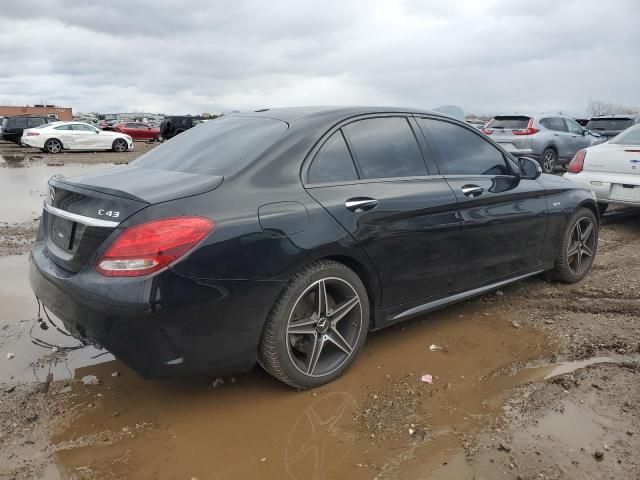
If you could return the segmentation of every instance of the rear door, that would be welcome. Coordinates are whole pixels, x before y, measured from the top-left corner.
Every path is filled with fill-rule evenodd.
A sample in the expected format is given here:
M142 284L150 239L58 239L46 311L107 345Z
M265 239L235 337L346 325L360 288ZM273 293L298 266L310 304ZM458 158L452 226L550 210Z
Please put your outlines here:
M457 286L468 288L485 284L534 268L540 264L542 251L547 225L547 208L542 185L535 180L519 180L513 173L511 162L502 152L472 128L442 119L432 118L419 118L418 123L437 153L437 163L440 171L451 187L457 198L461 220L461 231L458 282Z
M459 223L457 217L455 196L443 177L435 174L435 165L423 139L420 147L416 136L417 126L411 118L390 115L353 121L334 131L314 154L305 179L307 190L352 236L369 257L379 273L382 287L382 307L388 307L444 293L453 285L457 266ZM431 165L429 171L424 156Z
M573 140L567 129L567 127L562 117L547 117L540 120L540 124L547 128L551 133L554 146L556 147L559 158L565 159L573 156Z

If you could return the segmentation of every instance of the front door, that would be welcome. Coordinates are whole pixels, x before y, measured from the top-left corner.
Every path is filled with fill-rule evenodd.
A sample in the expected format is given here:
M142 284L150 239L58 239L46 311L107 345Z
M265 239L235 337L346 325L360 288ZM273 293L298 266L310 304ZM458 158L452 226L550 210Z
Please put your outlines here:
M590 138L585 133L584 129L576 122L571 119L563 118L567 126L568 132L571 137L572 141L572 146L571 157L572 159L576 152L582 149L590 146Z
M455 196L443 176L429 175L423 156L416 139L415 132L407 118L396 116L386 116L355 121L334 132L316 154L309 168L306 180L308 191L354 238L357 245L365 251L378 271L382 288L381 307L389 307L448 292L454 283L457 265L459 224L457 217Z
M88 125L82 124L73 124L71 125L74 141L73 149L90 150L98 148L98 139L99 135L97 134L98 130Z
M457 198L461 223L461 232L458 274L458 286L466 288L487 284L518 273L533 269L540 265L547 224L547 209L543 187L535 180L519 180L512 160L505 154L473 129L456 123L434 118L419 118L418 123L436 152L438 166Z

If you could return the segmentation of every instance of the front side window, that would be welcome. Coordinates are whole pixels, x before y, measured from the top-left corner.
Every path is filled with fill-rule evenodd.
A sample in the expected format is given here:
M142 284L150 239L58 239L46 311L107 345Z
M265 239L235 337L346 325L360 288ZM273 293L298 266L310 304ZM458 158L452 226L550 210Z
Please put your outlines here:
M428 174L426 166L420 152L416 139L408 122L405 118L397 117L386 117L362 120L349 124L343 128L353 147L354 155L362 173L362 177L366 179L401 177L423 176Z
M582 135L583 131L583 128L576 122L570 119L566 118L564 120L568 129L569 133Z
M421 128L428 132L440 156L439 165L441 173L453 175L511 175L511 171L507 167L503 153L475 132L450 122L432 119L420 118L418 122Z
M308 171L308 181L311 183L318 183L348 181L357 179L357 173L351 156L341 131L337 131L326 141L314 159Z
M77 124L73 124L72 126L71 124L72 130L77 131L84 131L95 132L96 130L90 126L89 125Z

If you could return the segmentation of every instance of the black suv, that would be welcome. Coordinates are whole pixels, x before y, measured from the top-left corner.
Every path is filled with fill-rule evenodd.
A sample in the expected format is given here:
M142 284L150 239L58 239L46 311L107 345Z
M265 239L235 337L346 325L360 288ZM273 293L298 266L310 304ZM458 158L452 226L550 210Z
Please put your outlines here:
M23 132L26 129L36 127L47 123L51 123L58 120L43 116L15 116L4 118L2 122L2 140L13 142L21 146L21 140Z
M160 126L160 140L167 140L195 126L197 118L189 116L171 116L169 117L165 117Z
M640 115L636 114L631 115L610 115L591 118L586 126L587 130L591 130L601 135L603 142L609 140L628 128L639 123L640 123Z

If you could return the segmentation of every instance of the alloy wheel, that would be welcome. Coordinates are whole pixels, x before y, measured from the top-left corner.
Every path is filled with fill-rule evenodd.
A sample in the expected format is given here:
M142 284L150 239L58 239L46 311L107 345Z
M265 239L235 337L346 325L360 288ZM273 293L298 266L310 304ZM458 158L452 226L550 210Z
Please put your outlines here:
M289 358L297 370L307 376L320 377L331 374L347 362L355 350L360 334L363 320L361 301L354 287L343 279L331 277L318 280L305 289L295 302L287 323L287 345Z
M579 275L585 272L589 268L594 256L596 237L596 230L592 220L587 217L581 217L575 224L571 233L567 252L568 266L572 273Z
M544 155L543 162L543 168L545 173L549 173L553 171L555 164L555 154L550 150Z
M62 146L59 141L55 140L49 140L47 143L47 151L52 154L56 154L60 152L62 148Z
M118 152L124 152L127 148L126 144L124 141L124 140L119 139L114 142L114 149Z

